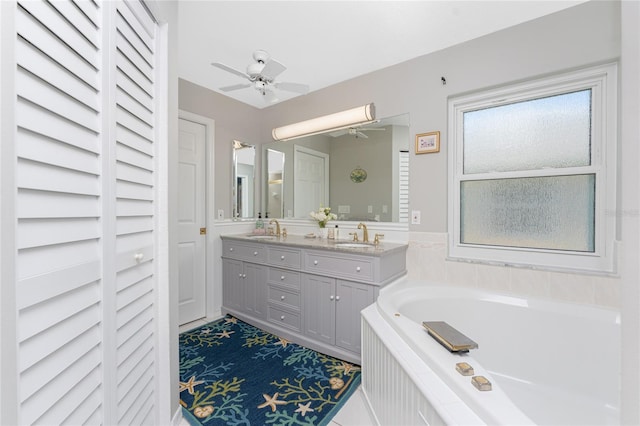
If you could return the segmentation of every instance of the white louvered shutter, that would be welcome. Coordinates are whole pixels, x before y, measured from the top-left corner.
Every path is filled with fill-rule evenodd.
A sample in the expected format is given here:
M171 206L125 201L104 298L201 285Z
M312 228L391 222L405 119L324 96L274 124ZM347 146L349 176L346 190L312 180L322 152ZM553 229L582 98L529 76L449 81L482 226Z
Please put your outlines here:
M18 417L19 424L133 424L154 423L155 356L154 323L154 93L154 34L156 26L138 1L118 3L81 0L31 1L18 2L15 19L16 105L15 171L16 187L16 289Z
M408 223L409 219L409 155L408 151L399 151L399 156L399 223Z

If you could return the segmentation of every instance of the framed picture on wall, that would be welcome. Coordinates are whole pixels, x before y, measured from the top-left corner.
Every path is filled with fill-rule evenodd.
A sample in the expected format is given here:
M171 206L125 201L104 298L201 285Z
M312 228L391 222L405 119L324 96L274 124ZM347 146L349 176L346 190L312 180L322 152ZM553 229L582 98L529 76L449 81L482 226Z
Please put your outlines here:
M435 153L439 152L440 148L440 132L435 130L434 132L424 133L416 135L415 154Z

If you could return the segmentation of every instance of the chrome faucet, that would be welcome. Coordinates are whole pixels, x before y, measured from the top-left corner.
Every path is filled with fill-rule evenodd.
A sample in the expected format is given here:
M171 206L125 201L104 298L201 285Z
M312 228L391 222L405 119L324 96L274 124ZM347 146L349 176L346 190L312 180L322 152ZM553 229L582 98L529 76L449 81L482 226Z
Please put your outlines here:
M368 243L369 241L368 236L368 232L367 228L365 224L361 222L358 226L357 228L363 230L363 236L362 240L364 243Z
M276 225L276 231L275 235L278 237L282 236L281 235L281 231L279 222L275 219L271 219L269 223L270 225L275 223Z

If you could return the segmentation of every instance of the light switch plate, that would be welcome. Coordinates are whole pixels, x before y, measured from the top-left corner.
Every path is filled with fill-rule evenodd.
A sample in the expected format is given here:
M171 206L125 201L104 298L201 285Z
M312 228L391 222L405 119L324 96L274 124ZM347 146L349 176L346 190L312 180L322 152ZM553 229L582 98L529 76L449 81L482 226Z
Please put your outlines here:
M415 225L416 225L420 224L421 220L421 212L418 210L412 210L411 223Z
M217 219L219 220L223 220L224 218L224 211L223 209L219 209L217 212Z

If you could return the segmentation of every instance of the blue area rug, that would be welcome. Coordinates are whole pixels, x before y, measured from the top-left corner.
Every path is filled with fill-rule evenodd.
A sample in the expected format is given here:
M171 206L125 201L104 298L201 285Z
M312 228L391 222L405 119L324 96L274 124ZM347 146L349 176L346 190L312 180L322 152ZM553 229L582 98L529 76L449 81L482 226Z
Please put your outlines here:
M193 425L327 425L360 383L361 374L360 367L289 342L232 317L227 317L190 331L180 334L180 400L185 418Z

